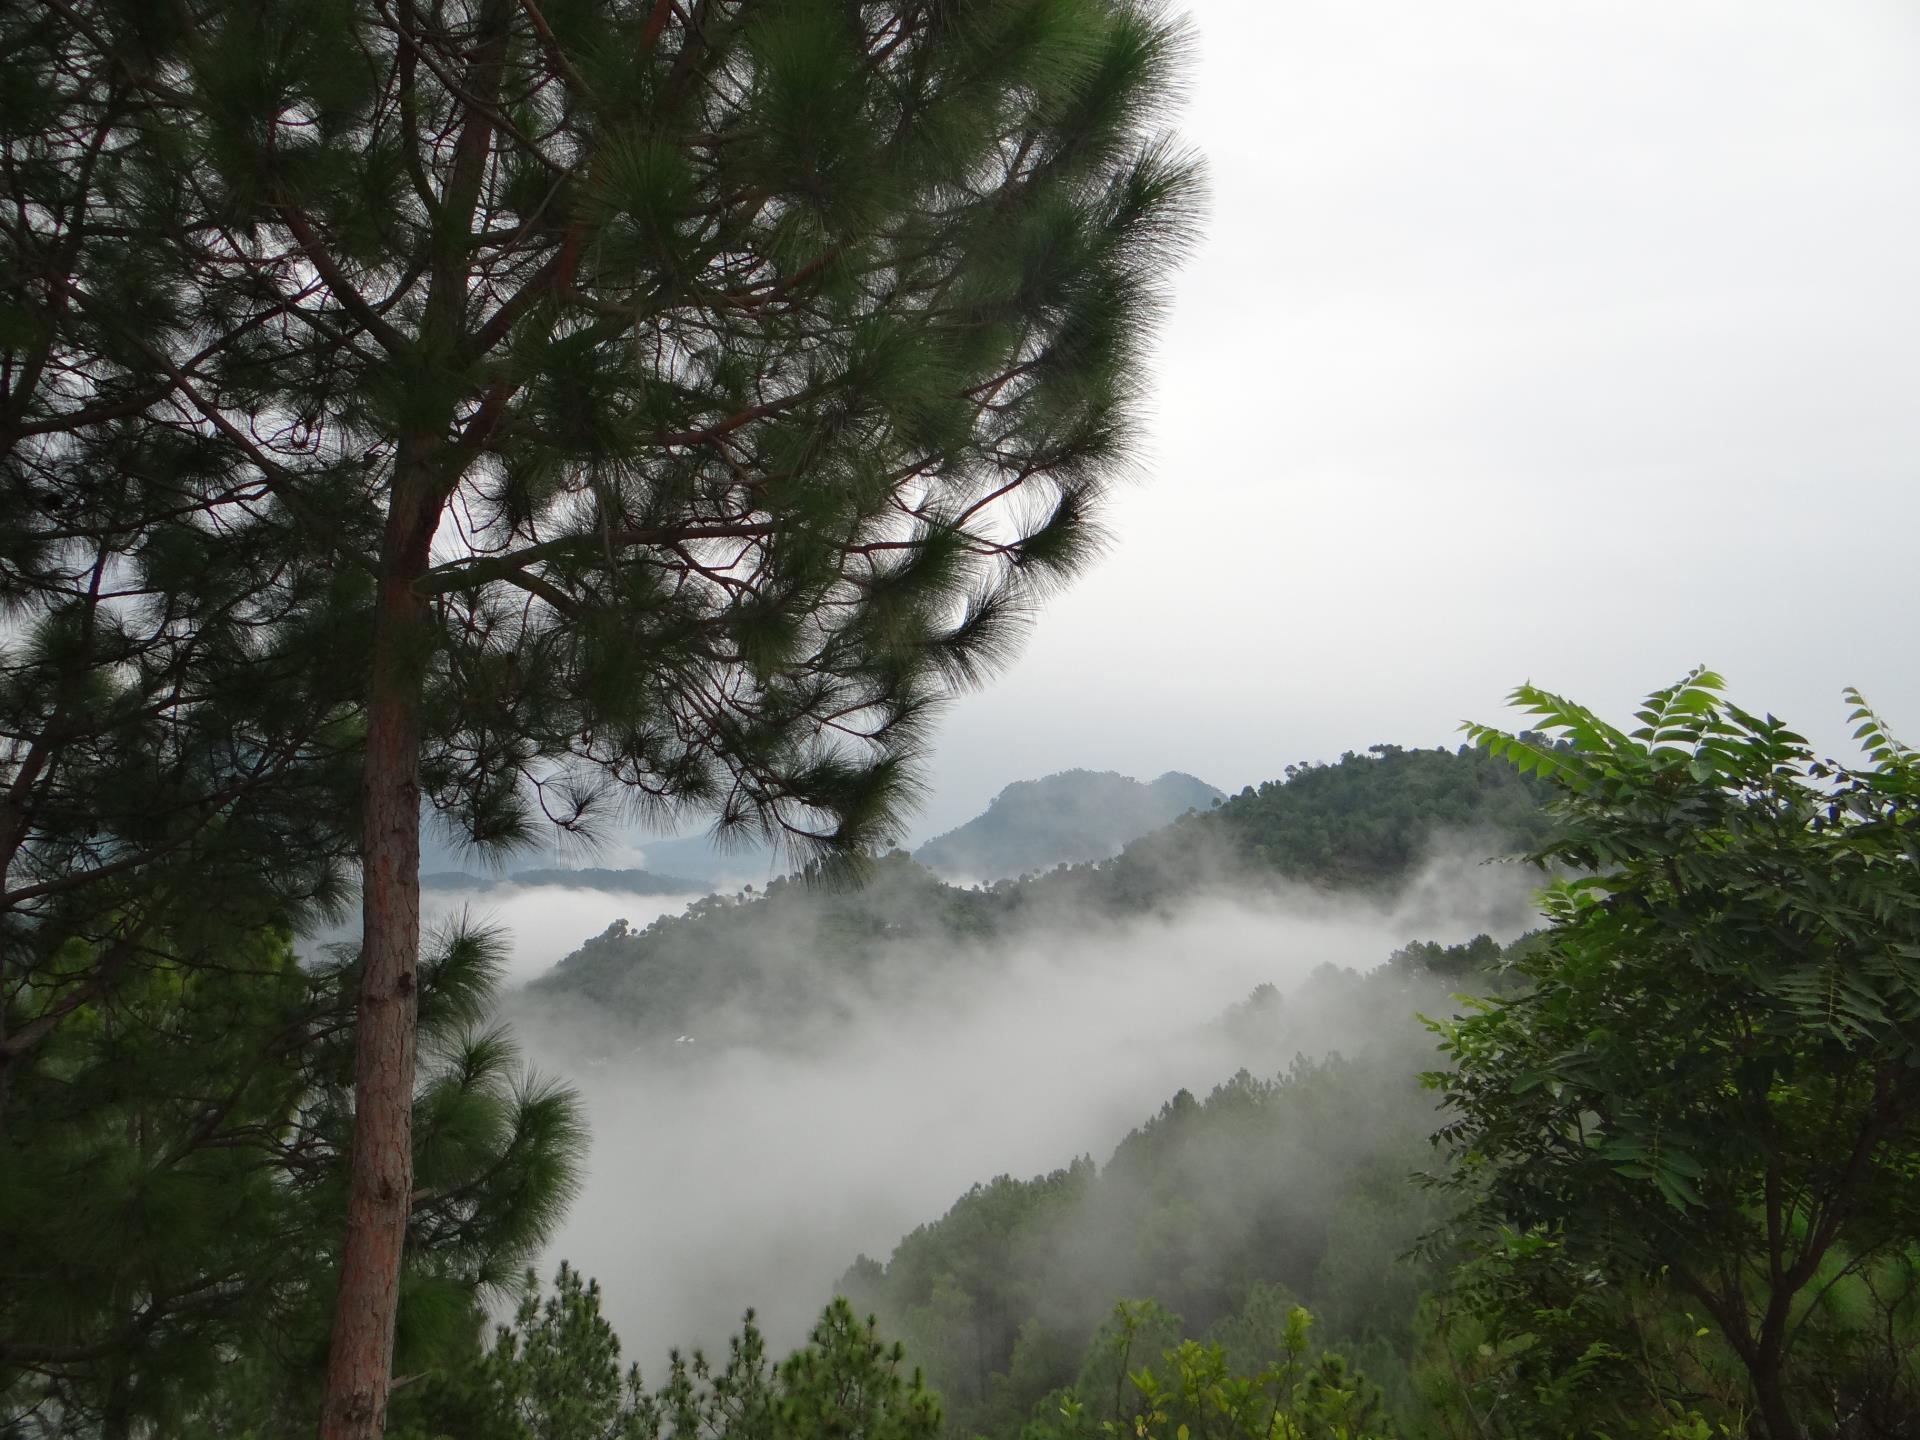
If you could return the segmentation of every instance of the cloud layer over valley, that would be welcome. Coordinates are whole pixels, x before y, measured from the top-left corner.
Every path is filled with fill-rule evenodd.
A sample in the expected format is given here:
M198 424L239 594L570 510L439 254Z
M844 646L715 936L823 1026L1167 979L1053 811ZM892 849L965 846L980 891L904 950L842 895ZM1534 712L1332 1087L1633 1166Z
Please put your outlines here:
M1290 992L1320 966L1370 969L1411 939L1461 940L1487 929L1521 929L1528 874L1449 857L1433 861L1390 907L1297 890L1263 898L1197 897L1170 912L1127 922L1060 914L993 948L933 946L892 954L858 986L838 985L828 1016L794 1014L789 1033L715 1014L687 1039L633 1030L603 1008L522 992L507 1007L530 1061L581 1090L594 1138L586 1185L552 1246L547 1269L562 1256L602 1282L607 1310L632 1357L656 1378L672 1345L720 1346L748 1305L758 1308L776 1350L797 1340L856 1253L885 1256L904 1232L941 1214L971 1184L1001 1173L1034 1175L1089 1152L1103 1162L1115 1143L1182 1087L1203 1094L1242 1066L1272 1074L1299 1048L1322 1050L1363 1045L1368 1024L1403 1033L1409 1018L1293 1015L1284 1029L1257 1035L1219 1020L1263 982ZM500 919L547 945L560 932L584 939L615 912L637 920L635 897L595 895L580 904L534 891L503 902ZM819 963L794 936L790 965Z

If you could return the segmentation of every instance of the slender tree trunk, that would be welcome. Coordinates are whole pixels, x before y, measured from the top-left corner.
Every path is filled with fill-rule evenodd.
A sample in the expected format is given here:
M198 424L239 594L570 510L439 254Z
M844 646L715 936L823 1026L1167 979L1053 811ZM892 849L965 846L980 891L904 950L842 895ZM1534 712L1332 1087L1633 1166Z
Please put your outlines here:
M1777 1284L1770 1294L1754 1354L1747 1362L1767 1440L1802 1440L1803 1432L1794 1419L1786 1398L1784 1383L1785 1338L1794 1290Z
M357 1018L356 1108L346 1243L320 1427L320 1440L380 1440L391 1379L397 1300L412 1182L411 1108L414 1077L419 927L420 677L428 652L429 603L412 587L425 572L445 495L438 466L455 418L450 409L431 427L400 439L379 571L363 790L363 968ZM465 352L472 221L485 176L514 0L482 0L466 55L467 105L439 201L429 294L414 360L437 365Z
M391 1377L399 1285L412 1184L411 1108L415 1075L416 975L419 951L420 665L429 612L412 583L425 570L439 506L422 468L403 457L396 476L380 564L362 781L363 965L357 1002L356 1097L345 1247L334 1317L320 1429L321 1440L379 1440Z
M1803 1433L1794 1418L1785 1396L1780 1368L1776 1366L1770 1369L1756 1369L1752 1375L1756 1400L1761 1416L1767 1440L1802 1440Z

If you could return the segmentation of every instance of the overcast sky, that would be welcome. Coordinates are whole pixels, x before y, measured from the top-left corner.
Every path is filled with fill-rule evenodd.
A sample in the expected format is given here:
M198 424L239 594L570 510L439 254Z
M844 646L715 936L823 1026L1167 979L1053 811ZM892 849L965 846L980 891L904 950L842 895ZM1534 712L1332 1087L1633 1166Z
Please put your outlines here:
M1189 0L1197 47L1183 134L1207 157L1213 190L1204 243L1180 279L1161 345L1143 476L1111 509L1115 546L1100 567L1049 608L1016 668L953 708L939 735L921 836L964 821L1006 783L1078 765L1149 776L1181 768L1231 790L1368 743L1454 744L1460 718L1500 720L1506 691L1529 678L1614 714L1700 660L1724 671L1741 703L1781 713L1828 747L1844 743L1840 687L1857 683L1908 736L1920 740L1920 490L1920 5L1891 3L1512 0Z

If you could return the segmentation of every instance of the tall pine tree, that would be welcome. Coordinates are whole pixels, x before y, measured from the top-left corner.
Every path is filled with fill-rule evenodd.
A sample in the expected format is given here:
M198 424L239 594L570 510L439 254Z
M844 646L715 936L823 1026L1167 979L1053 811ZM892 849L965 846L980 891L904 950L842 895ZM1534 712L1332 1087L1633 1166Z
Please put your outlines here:
M6 122L13 180L9 285L27 304L6 345L10 503L32 524L15 565L114 634L219 640L220 686L164 685L148 708L188 728L249 692L264 712L224 765L316 777L342 755L358 767L355 808L364 925L355 1152L324 1435L369 1437L381 1426L409 1196L421 796L481 844L523 840L540 820L590 828L614 794L748 828L821 855L855 855L890 830L938 697L985 674L1035 596L1091 553L1101 488L1125 458L1142 341L1192 212L1196 171L1157 128L1179 32L1129 0L892 0L65 0L10 23ZM287 840L311 875L272 892L275 905L324 889L327 815ZM117 836L87 863L147 876L137 842ZM195 792L216 833L237 802L210 782Z
M307 1434L324 1372L351 1131L353 959L296 962L286 934L264 932L186 966L153 941L110 995L84 1005L17 1064L11 1122L0 1134L0 1433L110 1440L133 1435ZM484 1302L510 1289L516 1270L547 1238L576 1178L584 1131L571 1093L521 1074L505 1034L482 1025L504 959L496 937L455 931L428 945L422 965L421 1032L428 1057L416 1089L415 1164L398 1354L409 1372L458 1358L481 1326Z

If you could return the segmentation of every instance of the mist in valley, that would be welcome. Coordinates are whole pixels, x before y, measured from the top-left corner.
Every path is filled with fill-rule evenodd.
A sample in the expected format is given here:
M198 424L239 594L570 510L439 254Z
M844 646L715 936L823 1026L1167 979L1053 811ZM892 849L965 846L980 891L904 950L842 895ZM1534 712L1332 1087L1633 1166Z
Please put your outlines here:
M494 930L504 937L508 968L503 978L507 985L518 985L547 972L586 937L620 918L641 927L662 916L680 913L694 895L642 895L579 887L543 885L495 890L451 890L422 892L422 922L427 930L457 925Z
M1479 864L1480 851L1438 851L1390 901L1367 902L1300 888L1259 894L1201 889L1180 903L1129 921L1053 907L990 946L933 943L894 948L852 980L818 950L828 940L801 927L769 938L761 963L787 980L781 1014L738 1003L667 1031L636 1026L604 1005L522 988L503 1003L531 1065L576 1087L584 1100L593 1138L583 1187L542 1262L546 1273L563 1257L603 1284L605 1306L630 1356L657 1378L672 1346L717 1348L754 1306L776 1352L798 1342L857 1254L885 1258L905 1233L940 1216L976 1181L1049 1172L1085 1154L1104 1164L1117 1142L1183 1088L1201 1096L1242 1068L1270 1077L1298 1053L1344 1052L1415 1031L1410 1009L1372 1014L1323 973L1371 970L1408 941L1508 937L1530 926L1532 871ZM529 891L494 900L494 914L523 947L514 974L529 975L565 934L577 944L617 913L639 924L646 911L631 897ZM1276 1006L1244 1003L1263 984L1288 997Z

